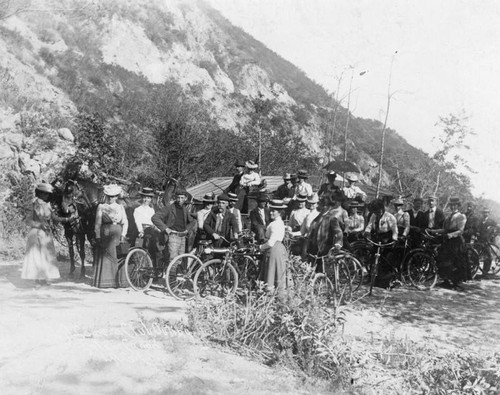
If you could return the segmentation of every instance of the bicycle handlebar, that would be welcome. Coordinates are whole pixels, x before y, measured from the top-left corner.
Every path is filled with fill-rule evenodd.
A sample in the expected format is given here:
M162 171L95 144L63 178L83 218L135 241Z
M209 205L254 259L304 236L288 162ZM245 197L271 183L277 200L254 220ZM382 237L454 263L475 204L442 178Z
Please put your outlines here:
M371 244L377 247L383 248L386 247L392 246L397 242L394 240L388 243L377 243L372 240L368 238L365 238L365 240L369 242Z

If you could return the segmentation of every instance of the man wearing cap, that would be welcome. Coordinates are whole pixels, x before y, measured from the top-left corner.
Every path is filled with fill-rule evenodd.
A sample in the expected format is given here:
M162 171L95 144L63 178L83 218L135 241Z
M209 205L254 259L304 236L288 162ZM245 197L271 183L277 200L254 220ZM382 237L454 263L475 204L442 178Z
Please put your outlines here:
M236 161L234 166L235 166L237 172L236 176L235 174L231 183L224 191L226 194L230 192L235 194L238 195L240 187L240 182L242 177L244 173L245 165L242 161L238 160L239 161Z
M162 232L168 235L167 248L164 249L164 256L167 262L186 251L186 237L188 233L188 226L194 222L194 218L189 213L185 205L187 198L187 192L182 189L178 189L175 194L175 203L164 207L158 212L153 215L152 220L153 224ZM169 256L165 256L167 252Z
M214 240L214 245L217 247L225 246L229 245L229 242L238 238L238 225L235 216L228 210L229 198L226 194L222 194L217 197L217 205L216 209L211 211L204 223L204 229L208 237Z
M228 209L235 217L237 221L238 227L238 231L239 235L242 232L243 226L242 222L241 213L239 209L235 207L238 200L238 199L237 195L233 193L228 193L229 202Z
M257 206L249 213L251 227L251 231L255 233L258 242L262 242L265 238L265 233L267 225L269 225L270 221L269 209L267 208L267 204L269 200L268 194L259 194L257 197Z
M294 197L295 201L299 195L306 196L310 196L313 194L313 190L311 185L304 180L308 179L308 174L306 170L299 170L297 174L298 181L295 187L295 192Z
M494 231L498 224L490 217L490 209L484 208L482 211L482 216L479 223L478 228L478 240L484 243L489 242L493 235L494 235ZM482 273L484 278L488 277L488 272L490 271L492 259L492 255L489 248L485 248L484 251L485 256Z
M443 211L437 207L437 196L430 196L427 200L429 208L424 214L423 227L430 229L438 229L442 228L445 218Z
M367 196L365 192L360 189L356 184L358 181L358 177L353 174L347 174L345 178L347 182L347 185L343 189L344 194L347 199L351 200L355 200L359 202L364 202Z
M441 234L443 237L443 242L439 249L437 259L439 276L446 282L442 285L447 285L450 280L455 288L460 281L467 280L468 275L467 268L460 264L461 260L457 259L461 252L464 241L462 236L466 222L466 218L464 214L460 213L459 208L461 203L459 197L451 197L449 201L449 206L452 212L450 216L443 222L443 227L438 229L430 229L428 233L435 234Z

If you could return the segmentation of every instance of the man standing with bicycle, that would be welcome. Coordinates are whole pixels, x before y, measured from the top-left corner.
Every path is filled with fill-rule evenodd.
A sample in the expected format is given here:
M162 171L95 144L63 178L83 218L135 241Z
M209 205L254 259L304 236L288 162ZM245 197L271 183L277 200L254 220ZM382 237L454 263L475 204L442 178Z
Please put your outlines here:
M168 239L166 248L164 250L163 255L166 263L186 251L186 237L188 233L188 226L194 222L194 218L189 213L185 205L187 198L187 192L182 189L178 189L175 193L175 202L162 208L162 209L153 215L152 220L153 224L162 232L166 234Z
M229 241L234 240L238 238L238 223L236 217L229 211L228 207L230 198L226 194L218 195L217 202L217 208L210 213L204 223L204 229L208 237L214 240L214 246L216 247L227 246Z

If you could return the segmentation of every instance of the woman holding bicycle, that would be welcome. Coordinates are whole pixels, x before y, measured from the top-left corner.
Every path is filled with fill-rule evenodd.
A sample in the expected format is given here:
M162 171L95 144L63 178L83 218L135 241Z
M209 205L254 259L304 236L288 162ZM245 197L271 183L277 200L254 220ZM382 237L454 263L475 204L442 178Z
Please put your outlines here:
M265 236L266 242L260 246L260 250L266 253L264 268L264 279L269 290L276 289L278 297L282 298L286 289L287 269L287 253L283 244L283 240L285 236L285 226L282 217L283 210L287 207L282 200L272 200L269 204L271 223L267 226Z
M444 280L444 285L449 285L450 281L455 288L461 280L467 280L467 268L460 256L463 248L464 242L462 235L466 224L466 216L458 211L461 203L459 197L451 197L448 203L452 213L449 217L445 219L442 229L427 229L430 234L441 234L443 237L443 242L439 250L437 259L438 265L438 273Z

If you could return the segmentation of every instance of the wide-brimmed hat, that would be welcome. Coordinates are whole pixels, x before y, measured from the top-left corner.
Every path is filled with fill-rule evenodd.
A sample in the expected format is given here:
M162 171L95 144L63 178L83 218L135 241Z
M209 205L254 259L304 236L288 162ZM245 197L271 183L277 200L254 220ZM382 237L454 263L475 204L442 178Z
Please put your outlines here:
M319 198L317 193L313 193L313 195L309 196L307 199L307 203L314 204L319 202Z
M275 209L279 210L287 208L287 204L286 206L283 201L284 200L274 199L270 201L269 206L270 209Z
M143 196L154 197L154 190L151 188L144 187L146 188L142 188L142 191L138 193Z
M455 204L461 205L461 201L459 197L452 197L449 200L448 204L450 205Z
M216 201L215 196L213 193L209 193L204 195L202 201L205 203L214 203Z
M305 170L299 170L297 174L298 179L299 178L306 179L309 177L307 171Z
M283 177L283 180L291 180L291 174L289 173L285 173Z
M238 197L237 194L233 193L232 194L231 192L227 194L229 198L229 201L237 202L238 201Z
M39 191L49 193L53 193L53 187L51 184L45 183L39 183L36 187L35 189Z
M217 201L225 201L229 202L230 200L228 195L226 194L222 194L217 197Z
M308 199L307 195L299 194L298 194L296 198L297 201L300 202L304 202Z
M245 167L245 163L242 161L241 160L237 160L234 165L236 167Z
M399 198L398 198L394 200L393 203L395 205L404 205L404 203L403 199Z
M114 184L104 185L103 190L104 194L108 196L117 196L121 194L122 192L122 188L118 185Z
M265 202L263 201L268 202L269 200L269 196L265 193L259 193L257 197L257 201L260 202Z
M258 167L258 166L255 162L250 160L245 162L245 166L249 169L257 169Z
M346 178L346 180L353 182L357 182L359 180L357 175L353 174L347 174L345 178Z

